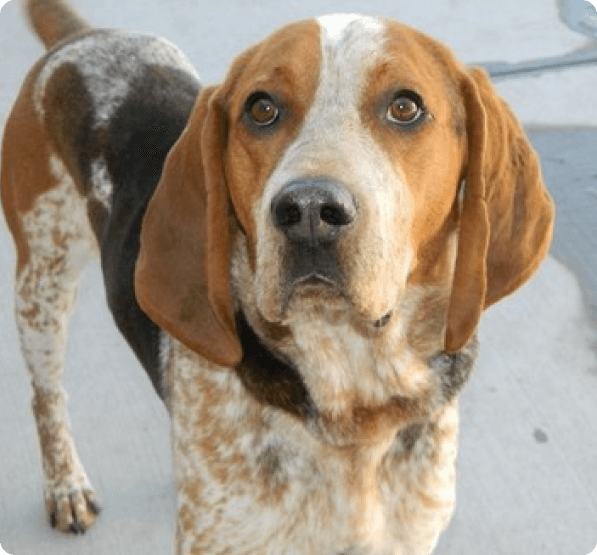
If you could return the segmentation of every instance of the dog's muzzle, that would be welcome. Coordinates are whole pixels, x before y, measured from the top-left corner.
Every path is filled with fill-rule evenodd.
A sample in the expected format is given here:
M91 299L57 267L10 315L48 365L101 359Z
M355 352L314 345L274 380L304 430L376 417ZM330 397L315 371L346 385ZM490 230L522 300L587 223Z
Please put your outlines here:
M321 281L330 285L339 285L341 278L337 257L337 244L340 237L351 225L357 214L357 207L351 194L341 185L331 180L321 179L307 179L291 181L273 198L271 205L271 215L274 226L284 233L289 245L288 283L293 284L315 281Z

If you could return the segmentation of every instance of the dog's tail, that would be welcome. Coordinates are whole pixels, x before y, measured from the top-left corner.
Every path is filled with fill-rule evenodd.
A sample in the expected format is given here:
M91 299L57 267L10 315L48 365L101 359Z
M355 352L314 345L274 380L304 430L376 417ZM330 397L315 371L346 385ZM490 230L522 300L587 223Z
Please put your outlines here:
M29 22L46 47L46 49L50 49L56 44L68 37L92 29L91 25L63 0L24 0L24 5Z

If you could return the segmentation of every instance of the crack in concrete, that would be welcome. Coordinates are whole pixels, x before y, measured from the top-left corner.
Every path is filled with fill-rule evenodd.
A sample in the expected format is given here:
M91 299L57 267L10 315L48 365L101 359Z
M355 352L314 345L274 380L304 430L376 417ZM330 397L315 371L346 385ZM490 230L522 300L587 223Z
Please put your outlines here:
M597 65L597 48L592 48L594 49L578 51L562 55L526 61L517 63L497 62L482 62L474 65L480 65L486 69L494 81L499 81L506 78L533 75L539 75L546 72L555 71L559 71L584 66Z

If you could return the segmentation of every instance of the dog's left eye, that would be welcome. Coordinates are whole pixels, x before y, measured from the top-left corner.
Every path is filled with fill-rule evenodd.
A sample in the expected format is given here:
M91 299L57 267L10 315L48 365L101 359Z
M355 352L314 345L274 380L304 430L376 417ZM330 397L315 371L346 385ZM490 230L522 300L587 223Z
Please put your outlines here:
M422 99L418 94L411 91L400 91L394 98L390 104L387 111L386 116L388 120L395 123L403 126L407 125L411 125L418 121L425 113Z
M252 95L248 98L245 109L247 115L253 124L262 127L271 125L278 119L279 113L279 109L273 99L266 93L259 92Z

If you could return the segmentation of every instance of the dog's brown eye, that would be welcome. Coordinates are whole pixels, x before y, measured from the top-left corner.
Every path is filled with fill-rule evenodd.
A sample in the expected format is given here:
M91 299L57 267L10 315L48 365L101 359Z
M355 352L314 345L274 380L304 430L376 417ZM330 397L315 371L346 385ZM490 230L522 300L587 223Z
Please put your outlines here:
M424 113L421 99L414 93L400 93L391 103L387 112L387 118L391 121L402 125L411 124L418 120Z
M268 126L275 122L279 114L279 110L272 98L268 95L264 93L258 93L251 96L247 102L247 113L253 123L259 126Z

